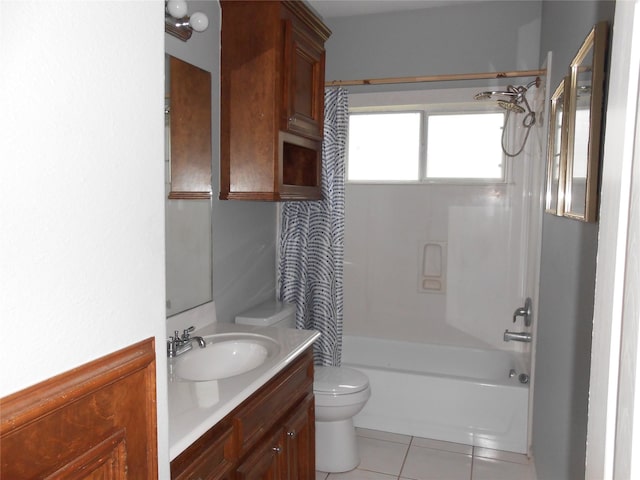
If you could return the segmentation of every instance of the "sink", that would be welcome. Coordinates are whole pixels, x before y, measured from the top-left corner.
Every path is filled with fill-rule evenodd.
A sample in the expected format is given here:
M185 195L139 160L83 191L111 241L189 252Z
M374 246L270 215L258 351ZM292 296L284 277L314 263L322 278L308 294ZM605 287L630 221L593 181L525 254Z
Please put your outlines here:
M173 373L181 379L191 381L205 381L218 380L243 374L257 368L279 352L280 347L276 341L269 337L257 334L241 333L228 333L205 336L206 348L201 348L195 344L192 350L174 359L173 364Z

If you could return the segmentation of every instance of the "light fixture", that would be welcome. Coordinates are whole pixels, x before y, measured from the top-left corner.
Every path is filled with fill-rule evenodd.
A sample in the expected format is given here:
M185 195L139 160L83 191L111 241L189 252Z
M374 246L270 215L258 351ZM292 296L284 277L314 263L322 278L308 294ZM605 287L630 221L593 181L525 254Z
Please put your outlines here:
M193 31L201 32L207 29L209 21L207 15L201 12L195 12L190 17L187 15L188 11L187 2L184 0L166 0L165 27L165 32L170 34L186 42L191 36Z

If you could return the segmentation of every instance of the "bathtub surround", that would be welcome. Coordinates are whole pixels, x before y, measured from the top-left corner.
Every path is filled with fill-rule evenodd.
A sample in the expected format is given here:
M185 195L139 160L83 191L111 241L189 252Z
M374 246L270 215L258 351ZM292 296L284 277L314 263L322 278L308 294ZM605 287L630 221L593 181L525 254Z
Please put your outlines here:
M319 330L323 336L313 345L316 364L328 366L340 366L343 311L344 208L345 161L348 121L347 90L340 88L327 88L325 92L324 134L322 153L322 200L306 202L284 202L282 209L278 277L278 299L297 305L296 322L298 328Z
M538 231L529 223L537 209L530 193L535 187L535 170L539 165L541 143L535 130L522 156L507 161L505 182L491 183L377 184L348 183L346 188L345 269L345 333L349 334L425 343L524 351L529 349L521 344L508 344L503 341L504 329L525 328L520 319L514 326L512 319L514 310L524 304L525 296L534 297L535 274L524 279L535 257L529 251L535 243L528 237ZM455 103L471 102L478 88L450 88L437 90L366 93L350 94L351 107L431 104L433 108L448 108ZM544 97L544 88L534 89L527 101L541 109L542 105L534 101L536 96ZM431 282L432 289L424 289L425 282Z

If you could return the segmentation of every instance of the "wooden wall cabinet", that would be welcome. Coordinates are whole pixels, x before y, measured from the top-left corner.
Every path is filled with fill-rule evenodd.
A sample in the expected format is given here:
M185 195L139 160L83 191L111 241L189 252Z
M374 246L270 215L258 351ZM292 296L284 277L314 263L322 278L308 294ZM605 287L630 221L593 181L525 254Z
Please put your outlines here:
M221 121L221 160L220 199L265 200L269 201L321 199L320 182L324 105L324 69L325 55L324 44L331 32L302 1L244 1L222 0Z
M184 452L171 462L171 478L177 480L208 480L247 479L303 480L315 478L315 424L313 386L313 355L310 347L306 352L206 433Z

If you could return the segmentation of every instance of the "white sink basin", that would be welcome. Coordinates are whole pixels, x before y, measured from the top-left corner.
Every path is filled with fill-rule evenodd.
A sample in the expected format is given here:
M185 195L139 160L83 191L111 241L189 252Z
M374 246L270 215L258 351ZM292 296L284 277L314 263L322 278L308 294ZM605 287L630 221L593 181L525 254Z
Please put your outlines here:
M174 359L173 370L174 374L183 380L196 381L206 381L217 380L239 375L253 370L278 353L280 348L277 342L271 338L263 335L244 333L228 333L204 337L207 344L205 348L200 348L195 341L192 350Z

